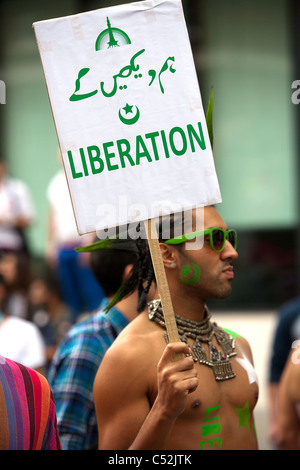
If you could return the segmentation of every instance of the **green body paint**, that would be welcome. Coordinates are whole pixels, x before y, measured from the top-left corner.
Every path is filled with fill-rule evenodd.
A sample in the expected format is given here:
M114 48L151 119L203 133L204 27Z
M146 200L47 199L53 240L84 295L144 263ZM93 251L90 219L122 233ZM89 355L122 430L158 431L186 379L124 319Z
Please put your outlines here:
M207 409L205 413L205 417L202 421L203 425L201 429L201 437L208 437L213 435L217 435L221 433L221 424L219 421L220 417L216 416L210 417L210 413L220 408L220 406L215 406ZM247 401L243 408L236 407L235 410L238 415L239 419L239 427L244 427L249 430L250 426L250 422L251 414L249 410L249 404ZM222 447L222 439L219 437L212 437L209 439L205 439L200 441L200 450L219 448L220 450ZM253 427L256 434L255 425L253 422Z
M217 421L221 418L219 416L209 417L209 414L213 411L218 410L220 406L219 405L214 407L208 408L205 413L205 417L202 422L205 423L210 423L208 424L204 424L201 429L201 437L207 437L213 435L220 434L221 430L221 424ZM208 445L210 449L214 449L215 443L220 450L222 446L222 439L218 437L208 439L202 440L200 442L200 450L204 450L204 445Z
M210 449L212 449L214 448L214 444L217 443L218 448L221 449L222 445L222 439L220 438L214 438L212 439L207 440L203 441L200 441L200 450L205 450L204 447L205 444L209 444Z
M233 331L226 328L223 328L223 330L227 332L229 334L234 338L237 338L242 337L240 335L234 332Z
M239 427L246 427L248 430L249 428L249 423L251 416L251 414L249 410L249 403L247 402L244 406L243 408L235 408L235 410L239 417Z
M202 427L201 434L204 437L209 436L212 434L219 434L221 431L221 427L220 423L211 423L213 424L209 424Z
M190 263L192 264L184 265L182 268L179 275L180 279L184 284L189 285L195 285L199 282L200 278L200 268L194 263Z

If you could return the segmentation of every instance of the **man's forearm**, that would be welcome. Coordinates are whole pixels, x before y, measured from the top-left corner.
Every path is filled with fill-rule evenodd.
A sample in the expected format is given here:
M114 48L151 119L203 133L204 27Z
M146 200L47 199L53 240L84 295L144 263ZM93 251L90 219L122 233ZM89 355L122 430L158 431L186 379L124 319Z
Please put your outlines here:
M171 418L164 415L159 408L158 402L154 402L154 404L145 420L140 429L135 439L129 449L132 450L162 450L167 448L168 440L173 428L175 422L177 418L175 417Z

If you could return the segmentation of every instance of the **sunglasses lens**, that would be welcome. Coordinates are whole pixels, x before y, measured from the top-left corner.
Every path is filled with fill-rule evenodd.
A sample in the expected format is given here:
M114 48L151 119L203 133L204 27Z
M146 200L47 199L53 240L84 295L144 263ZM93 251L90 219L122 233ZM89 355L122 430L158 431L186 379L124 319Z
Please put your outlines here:
M237 244L237 239L235 231L232 230L228 232L228 239L231 244L235 249Z
M223 249L225 237L225 236L222 230L217 229L213 231L212 236L213 246L216 251L220 251Z

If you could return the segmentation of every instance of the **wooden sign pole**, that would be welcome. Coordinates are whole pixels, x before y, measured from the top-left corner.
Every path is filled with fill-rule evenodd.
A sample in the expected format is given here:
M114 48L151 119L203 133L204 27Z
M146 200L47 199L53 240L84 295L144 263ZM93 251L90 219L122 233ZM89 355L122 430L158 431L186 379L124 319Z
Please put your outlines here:
M162 258L154 219L149 219L144 222L149 246L155 275L163 311L167 333L168 334L169 342L176 342L180 341L176 322L170 293Z

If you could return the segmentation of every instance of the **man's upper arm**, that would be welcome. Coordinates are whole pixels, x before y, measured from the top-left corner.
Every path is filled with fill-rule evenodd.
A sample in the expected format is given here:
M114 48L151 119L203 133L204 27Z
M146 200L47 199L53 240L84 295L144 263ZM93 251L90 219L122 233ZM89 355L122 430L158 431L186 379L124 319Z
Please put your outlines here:
M147 395L147 380L142 362L138 357L131 363L132 354L130 353L123 355L116 350L109 350L104 358L95 378L94 387L94 399L97 416L100 449L128 449L134 440L139 430L150 410L150 407Z

